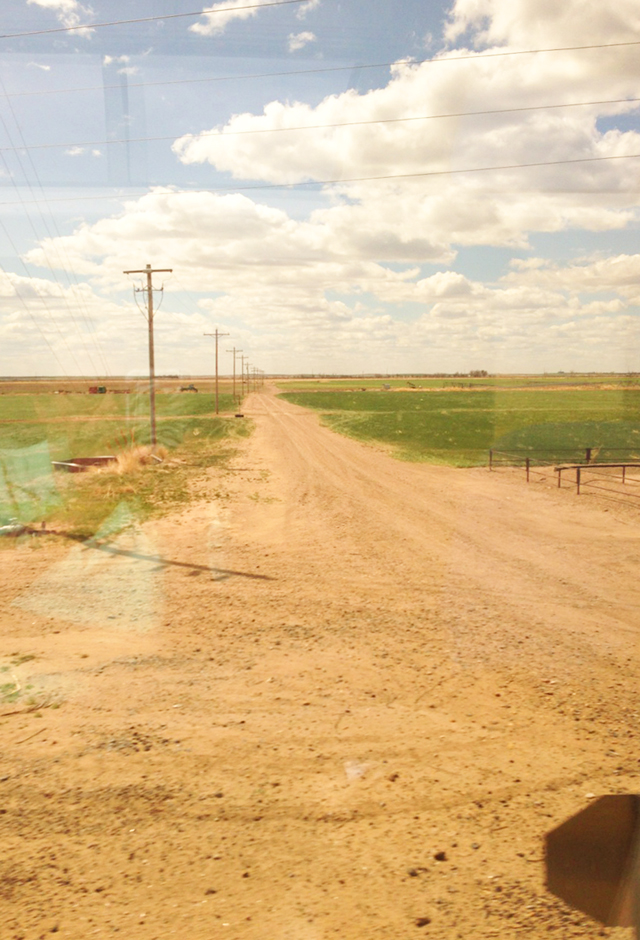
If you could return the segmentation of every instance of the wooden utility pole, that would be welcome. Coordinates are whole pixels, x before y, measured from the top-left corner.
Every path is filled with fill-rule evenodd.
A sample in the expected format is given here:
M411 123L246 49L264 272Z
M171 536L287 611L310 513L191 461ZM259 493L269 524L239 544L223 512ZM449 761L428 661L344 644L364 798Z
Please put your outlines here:
M138 274L146 274L147 280L147 288L133 289L137 292L147 292L147 306L149 365L150 416L151 428L151 443L153 448L157 445L155 406L155 369L153 324L154 314L152 277L153 273L172 273L172 269L152 269L151 265L147 264L145 269L123 271L125 275Z
M219 412L219 397L218 374L218 352L219 338L223 336L227 336L231 334L222 333L216 328L215 333L206 333L202 335L215 337L215 410L216 416Z
M245 363L248 359L248 357L244 355L239 356L241 363L241 397L244 398L245 369Z
M232 350L227 350L227 352L233 353L233 397L235 403L236 397L236 354L243 351L234 347Z

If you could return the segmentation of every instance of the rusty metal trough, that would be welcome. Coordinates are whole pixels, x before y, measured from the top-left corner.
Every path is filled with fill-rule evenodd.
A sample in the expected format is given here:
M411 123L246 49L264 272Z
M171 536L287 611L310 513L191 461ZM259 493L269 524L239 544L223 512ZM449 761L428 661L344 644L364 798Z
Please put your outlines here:
M70 473L84 472L91 467L98 466L103 466L116 461L118 457L110 455L104 455L106 456L82 457L71 458L65 461L52 461L52 465L54 469L63 470Z

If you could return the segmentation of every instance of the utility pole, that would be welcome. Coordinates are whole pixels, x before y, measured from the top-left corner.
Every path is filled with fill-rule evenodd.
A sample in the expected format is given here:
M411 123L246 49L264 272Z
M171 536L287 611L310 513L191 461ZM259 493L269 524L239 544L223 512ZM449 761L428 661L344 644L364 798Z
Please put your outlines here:
M215 336L215 410L216 416L219 412L219 398L218 375L218 352L219 338L223 336L227 336L231 334L222 333L216 328L215 333L204 333L205 336Z
M245 369L245 363L248 359L248 357L244 355L239 356L241 363L241 397L244 398Z
M236 354L243 351L234 347L232 350L226 350L233 353L233 392L234 404L236 399Z
M147 292L147 306L149 365L150 416L151 428L151 443L153 448L157 445L155 406L155 370L153 325L154 313L153 298L152 275L156 273L172 273L172 269L152 269L151 265L147 264L145 269L123 271L125 275L138 274L146 274L147 280L147 288L134 288L134 292Z

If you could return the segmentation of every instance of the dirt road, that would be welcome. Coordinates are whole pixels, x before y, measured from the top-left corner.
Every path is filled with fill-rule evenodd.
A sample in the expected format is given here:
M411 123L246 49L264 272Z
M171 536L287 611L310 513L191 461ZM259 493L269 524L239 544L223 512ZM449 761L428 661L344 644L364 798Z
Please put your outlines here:
M561 906L543 888L542 841L544 833L597 795L638 790L638 727L640 514L526 483L520 476L406 464L320 427L317 417L264 393L247 402L257 428L229 471L211 472L198 503L183 514L100 538L93 546L34 539L0 555L3 665L8 682L32 687L33 710L22 699L2 706L3 765L0 780L0 923L10 939L106 937L274 940L626 936L625 930L606 930Z

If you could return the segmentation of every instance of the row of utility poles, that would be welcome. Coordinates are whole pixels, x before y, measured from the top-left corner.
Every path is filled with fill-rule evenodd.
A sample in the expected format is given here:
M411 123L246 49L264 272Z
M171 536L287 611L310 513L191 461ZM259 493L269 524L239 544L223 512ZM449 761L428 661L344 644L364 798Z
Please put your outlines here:
M152 277L154 273L172 273L172 269L154 269L148 263L144 269L123 271L125 275L140 274L146 275L146 287L134 288L134 293L147 293L147 310L146 317L148 325L149 371L150 416L151 430L151 444L155 447L157 443L155 406L155 368L153 323L155 314L154 307ZM226 351L233 353L233 395L234 401L242 399L247 392L257 389L264 381L264 373L254 367L250 367L247 356L241 355L242 350L235 348ZM206 333L202 335L214 337L215 341L215 413L219 415L219 339L230 334L223 333L217 327L213 333ZM236 394L237 359L241 361L240 376L240 395ZM160 292L165 288L159 288Z
M245 390L248 392L256 389L264 384L264 372L255 368L249 364L247 356L241 355L242 350L234 347L226 352L233 353L233 396L234 400L244 398ZM238 375L236 363L238 359L241 363L239 377ZM239 395L236 394L237 382L237 375L240 386L240 391ZM216 356L216 384L217 382L217 354ZM216 392L216 414L217 412L217 390ZM214 334L203 334L206 335L216 335Z
M241 355L242 350L234 347L226 352L233 353L233 396L234 400L243 398L245 393L245 386L247 391L255 390L264 382L264 373L254 367L250 367L247 356ZM219 414L219 339L230 334L220 332L217 328L213 333L206 333L202 335L214 337L215 341L215 413ZM237 369L236 363L239 358L241 363L240 376L240 395L236 396L237 381L236 383Z

